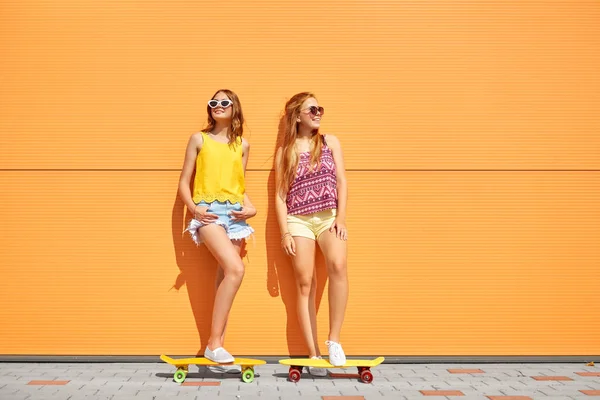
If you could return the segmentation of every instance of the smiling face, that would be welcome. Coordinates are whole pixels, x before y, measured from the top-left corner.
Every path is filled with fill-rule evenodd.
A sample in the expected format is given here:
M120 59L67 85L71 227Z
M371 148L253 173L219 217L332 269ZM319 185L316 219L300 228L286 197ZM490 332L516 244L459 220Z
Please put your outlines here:
M322 113L318 111L319 107L318 101L312 97L305 100L302 104L300 108L299 113L297 117L298 128L307 128L314 131L319 129ZM313 111L316 111L316 113L312 112L311 107Z
M211 117L216 121L226 122L231 120L233 115L233 105L229 105L228 107L224 107L219 104L217 107L210 109ZM221 100L229 100L234 101L231 99L223 92L217 92L212 99L220 101Z

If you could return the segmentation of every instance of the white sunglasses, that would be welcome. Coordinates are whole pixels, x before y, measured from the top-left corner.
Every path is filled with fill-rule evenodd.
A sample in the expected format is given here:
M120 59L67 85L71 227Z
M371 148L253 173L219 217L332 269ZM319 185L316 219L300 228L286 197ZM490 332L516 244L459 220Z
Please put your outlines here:
M232 101L228 99L220 100L215 100L213 99L208 101L208 106L213 109L217 107L218 106L222 106L220 107L226 108L232 105L233 103Z

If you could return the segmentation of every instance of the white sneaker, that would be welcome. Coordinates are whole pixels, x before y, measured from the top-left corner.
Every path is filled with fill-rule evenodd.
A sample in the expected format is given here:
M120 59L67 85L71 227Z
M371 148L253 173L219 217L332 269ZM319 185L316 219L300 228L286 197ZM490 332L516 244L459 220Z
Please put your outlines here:
M316 367L307 367L309 374L313 376L324 377L328 375L328 371L324 368ZM313 356L311 359L322 359L322 357Z
M229 363L234 361L234 357L222 347L220 347L214 350L210 350L207 345L204 353L204 357L216 363Z
M346 364L346 357L344 352L340 344L336 342L330 341L325 341L328 347L329 357L329 362L334 366L342 366Z
M234 374L240 374L241 372L241 367L237 365L220 365L218 366L206 366L206 368L210 371L214 373L218 373L223 374L221 373Z

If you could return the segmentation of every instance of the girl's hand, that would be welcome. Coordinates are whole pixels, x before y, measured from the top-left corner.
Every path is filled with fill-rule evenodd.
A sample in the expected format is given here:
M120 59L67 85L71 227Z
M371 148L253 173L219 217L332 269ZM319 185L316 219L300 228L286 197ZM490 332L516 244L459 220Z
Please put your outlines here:
M248 219L255 216L257 214L257 210L253 207L249 206L245 206L239 211L235 211L235 210L230 212L233 221L240 221Z
M196 206L194 209L194 219L195 219L201 223L204 224L214 223L218 218L217 214L208 213L209 207L201 206Z
M348 235L347 229L344 221L336 217L336 218L329 230L331 232L335 232L337 238L341 240L347 241Z
M281 244L284 251L288 256L295 256L296 254L296 249L295 242L291 234L287 233L286 233L282 239L282 240Z

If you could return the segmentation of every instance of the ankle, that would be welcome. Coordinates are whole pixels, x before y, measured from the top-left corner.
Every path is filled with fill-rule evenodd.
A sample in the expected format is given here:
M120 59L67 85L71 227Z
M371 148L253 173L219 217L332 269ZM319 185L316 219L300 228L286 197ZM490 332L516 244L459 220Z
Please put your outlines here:
M207 344L207 348L212 351L213 351L218 348L223 346L221 341L215 340L213 341L209 340Z

